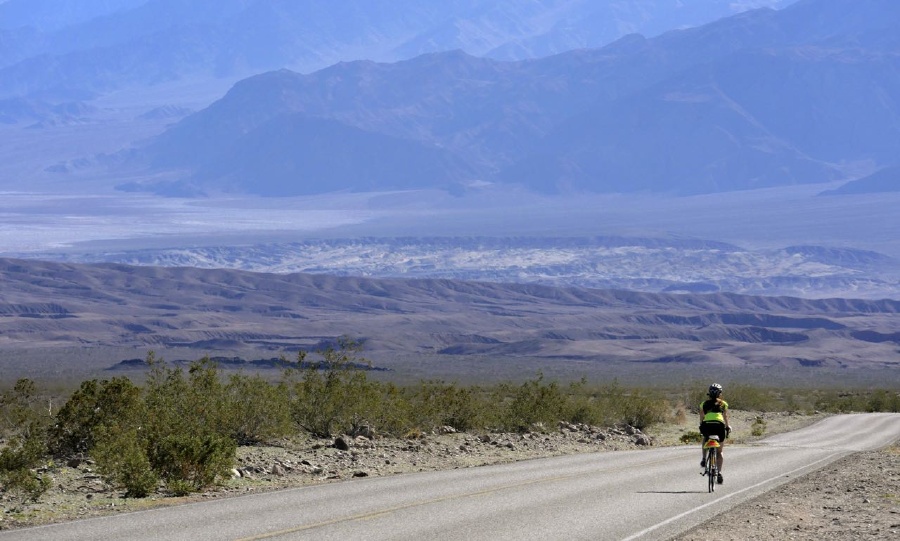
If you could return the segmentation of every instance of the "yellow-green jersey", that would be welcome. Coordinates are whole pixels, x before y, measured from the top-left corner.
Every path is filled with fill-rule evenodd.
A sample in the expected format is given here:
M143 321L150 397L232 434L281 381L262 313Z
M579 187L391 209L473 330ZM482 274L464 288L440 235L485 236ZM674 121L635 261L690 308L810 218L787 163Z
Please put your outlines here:
M725 423L724 413L728 408L728 404L725 400L708 399L701 403L701 411L704 413L703 422L714 422Z

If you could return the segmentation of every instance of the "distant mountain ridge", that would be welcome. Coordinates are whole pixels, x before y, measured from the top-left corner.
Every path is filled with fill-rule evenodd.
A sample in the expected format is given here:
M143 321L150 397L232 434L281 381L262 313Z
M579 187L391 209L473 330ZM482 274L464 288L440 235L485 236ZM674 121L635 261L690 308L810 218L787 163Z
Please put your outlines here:
M474 180L513 182L543 192L660 192L692 194L827 182L845 177L841 164L893 162L900 147L900 50L886 32L900 26L900 4L883 0L806 0L781 10L754 10L696 28L668 33L652 40L633 35L603 48L574 51L541 59L511 63L473 57L460 51L428 55L397 63L349 62L306 75L283 70L240 81L224 98L176 125L147 148L144 160L158 168L187 168L196 172L192 181L213 190L225 189L279 196L359 188L358 178L374 165L367 144L398 148L390 160L401 163L420 161L423 147L432 149L431 163L439 175L421 175L414 183L391 176L389 168L376 180L365 182L385 189L463 186ZM355 166L333 171L307 170L303 150L315 133L297 127L304 117L327 119L368 132L366 140L335 140L325 146L335 156L361 155ZM258 188L257 174L230 167L227 176L214 169L240 154L246 163L263 163L272 148L284 149L268 168L264 191ZM264 133L271 120L289 114L296 122ZM395 147L388 138L406 139L420 146Z
M98 17L106 16L124 10L131 9L146 2L148 0L4 0L0 5L0 28L5 29L27 27L43 32L49 32L63 28L84 23Z
M542 0L526 2L515 0L447 0L442 2L349 0L135 0L10 0L0 5L0 68L0 96L37 92L60 86L100 91L125 84L145 84L191 76L232 76L289 67L306 73L343 60L369 59L392 62L426 53L456 49L502 59L535 58L578 48L602 46L628 33L658 34L670 29L698 25L750 7L783 6L793 0L757 0L743 4L711 0L692 0L689 4L664 0ZM16 46L2 47L5 41L14 41Z
M493 366L535 358L547 369L558 363L600 363L600 369L614 362L667 363L673 358L707 367L784 367L846 370L896 368L897 326L900 300L807 299L726 294L655 294L624 291L441 280L374 279L305 274L282 275L215 269L134 267L114 264L78 265L0 258L4 296L0 302L0 319L4 326L2 350L68 351L76 347L153 349L164 356L168 348L226 357L269 358L278 352L313 346L346 333L365 342L367 354L389 369L401 358L417 358L417 373L430 373L469 355Z
M900 191L900 166L891 166L880 170L863 178L850 182L835 190L831 190L823 193L823 195L860 194L875 193L896 192Z
M115 263L146 266L213 268L237 268L248 271L281 273L306 272L377 278L443 279L630 290L644 292L682 291L687 292L728 292L749 295L785 295L806 298L850 297L871 299L900 298L900 267L897 260L882 254L864 250L804 245L789 246L782 249L750 250L722 242L677 238L593 237L578 238L540 237L491 238L487 237L424 237L330 239L285 243L133 250L85 254L30 254L41 259L82 263Z

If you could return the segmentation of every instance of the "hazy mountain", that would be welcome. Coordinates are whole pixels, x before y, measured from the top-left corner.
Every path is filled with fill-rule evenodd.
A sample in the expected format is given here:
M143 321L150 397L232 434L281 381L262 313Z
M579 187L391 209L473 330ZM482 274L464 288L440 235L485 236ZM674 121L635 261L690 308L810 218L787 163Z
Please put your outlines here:
M121 11L131 9L144 4L148 0L6 0L0 3L0 29L11 29L23 27L30 27L43 32L58 30L65 27L87 22L96 18L109 15Z
M542 0L531 2L512 0L450 0L436 3L413 0L214 0L39 0L12 0L0 5L0 67L0 97L48 90L63 84L82 90L101 91L129 84L151 84L183 78L244 75L285 67L308 72L342 60L368 59L394 61L429 52L460 49L475 55L487 54L506 59L531 58L582 47L602 46L632 31L652 36L666 30L705 23L751 7L786 5L789 0L756 0L749 2L728 2L721 0L693 0L690 4L668 0Z
M696 26L749 9L768 7L784 7L795 0L752 0L748 2L723 2L719 0L695 0L691 2L677 2L653 0L602 1L590 0L572 0L566 1L542 0L534 2L499 2L481 3L476 16L451 18L398 47L394 52L404 57L450 49L460 49L475 55L507 60L543 57L575 49L601 47L627 34L654 36L670 30Z
M833 164L871 160L877 163L893 163L900 139L900 76L897 69L897 40L883 39L900 25L900 5L882 0L863 2L807 0L778 11L758 10L633 45L644 48L633 55L637 63L647 54L690 65L683 70L633 94L598 105L562 123L536 143L526 159L505 171L501 178L551 190L660 191L695 193L827 181L841 176Z
M94 19L137 7L147 0L8 0L0 4L0 67L4 67L34 56L57 53L59 49L58 42L64 41L65 28L87 23ZM67 46L70 51L78 47L79 43L72 43Z
M900 145L900 74L896 58L871 51L790 49L783 51L747 51L692 69L629 97L613 101L560 124L536 145L539 150L503 174L505 179L538 186L551 181L550 189L583 189L609 191L675 191L681 193L699 193L831 181L842 175L833 164L871 160L876 163L892 163Z
M866 177L850 182L835 190L831 190L823 193L823 195L856 194L860 194L890 192L896 192L900 191L900 166L891 166L880 170Z
M96 112L96 108L88 104L81 102L52 103L39 99L17 98L0 99L0 123L13 124L24 122L33 123L62 123L80 121Z
M493 80L514 91L517 79L503 79L504 72L517 69L516 65L475 58L460 52L424 56L397 64L377 64L370 62L343 63L308 77L284 69L239 82L227 96L201 112L188 117L155 141L148 152L152 165L159 167L197 167L199 178L216 187L216 172L230 174L229 166L239 167L225 183L232 184L234 176L243 177L238 183L252 192L259 176L248 165L280 162L300 165L267 182L272 191L285 195L333 190L331 182L320 184L320 170L306 171L298 160L309 140L318 140L319 163L335 163L347 159L357 163L344 165L360 171L373 169L372 185L386 188L430 186L446 187L448 182L477 178L483 164L458 154L462 144L492 160L507 147L515 151L516 141L529 135L518 125L502 125L507 120L501 96L485 95L485 80ZM366 148L366 143L394 141L398 153L388 160L404 169L396 173L405 178L405 161L428 163L423 175L398 184L390 167L378 163L380 148ZM298 125L299 115L331 119L334 131L339 121L347 133L368 133L368 137L335 137L297 128L315 125L308 120ZM295 122L271 123L282 115L294 115ZM359 85L370 88L372 92L358 91ZM500 136L480 133L501 130ZM522 116L521 120L530 124L535 121ZM236 163L234 156L241 156L242 164Z
M371 191L414 188L421 185L423 179L436 186L449 187L457 178L473 176L472 168L448 151L417 142L366 131L331 120L293 114L279 116L243 135L222 158L208 163L198 174L199 179L211 178L233 183L236 190L270 196L302 194L305 188L311 193L349 189L360 191ZM294 183L298 175L311 179L310 183L303 185Z
M274 149L284 149L277 161L290 160L315 134L293 130L288 133L257 132L250 145L245 134L281 115L294 114L326 118L360 130L404 139L444 151L429 157L433 170L444 169L445 159L461 164L437 179L427 174L404 186L432 187L477 179L516 182L541 191L652 191L700 193L830 181L844 175L836 164L892 161L900 148L900 72L889 29L900 27L900 4L882 0L808 0L781 10L755 10L689 30L671 32L650 40L633 35L603 48L575 51L533 61L501 62L454 52L426 55L394 64L347 62L307 75L282 70L241 81L219 102L181 122L148 147L148 159L157 166L188 168L203 172L194 179L214 188L234 185L228 175L216 176L216 166L240 154L246 163L263 163ZM317 171L291 166L276 189L255 190L247 181L238 184L252 192L290 194L332 190L331 182L319 183ZM370 139L336 138L322 148L334 155L322 163L359 155L357 170L375 166L376 149L365 148ZM398 186L386 168L372 173L369 185ZM252 169L237 173L251 178Z
M0 28L0 68L4 67L29 57L33 55L40 45L40 36L38 31L32 28L24 27L23 28L9 29Z

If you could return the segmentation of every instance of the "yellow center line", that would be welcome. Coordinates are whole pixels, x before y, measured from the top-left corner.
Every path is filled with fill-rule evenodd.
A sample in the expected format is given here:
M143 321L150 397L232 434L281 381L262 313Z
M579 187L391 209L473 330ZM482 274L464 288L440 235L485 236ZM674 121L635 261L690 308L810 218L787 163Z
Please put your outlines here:
M426 500L418 501L374 511L347 516L311 524L236 539L235 541L257 541L324 527L344 522L369 520L412 508L430 505L458 499L477 497L512 489L543 483L550 483L584 477L591 474L610 473L644 467L681 459L684 457L676 456L625 466L594 470L586 472L534 479L495 487L478 491L444 496Z

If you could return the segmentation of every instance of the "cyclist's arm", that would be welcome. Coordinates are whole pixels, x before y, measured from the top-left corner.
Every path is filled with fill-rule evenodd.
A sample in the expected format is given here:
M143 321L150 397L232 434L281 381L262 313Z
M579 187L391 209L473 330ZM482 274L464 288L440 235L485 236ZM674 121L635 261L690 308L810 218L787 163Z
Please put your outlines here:
M729 430L731 429L729 419L728 413L728 409L726 408L723 412L723 416L725 423L726 428Z

